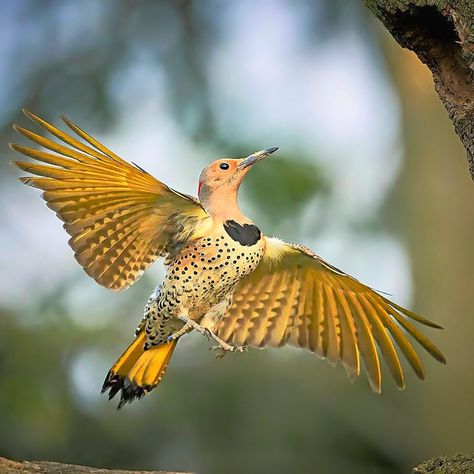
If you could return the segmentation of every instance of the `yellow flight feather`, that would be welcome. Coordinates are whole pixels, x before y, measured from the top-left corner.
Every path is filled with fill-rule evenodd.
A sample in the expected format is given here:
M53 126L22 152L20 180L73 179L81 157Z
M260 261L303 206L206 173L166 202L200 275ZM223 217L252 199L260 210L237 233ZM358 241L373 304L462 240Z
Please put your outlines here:
M434 328L439 326L392 302L365 285L329 264L305 247L286 243L274 238L266 238L265 255L256 270L241 280L235 289L233 302L218 328L218 333L224 340L261 347L265 345L278 346L287 342L306 348L333 363L340 361L351 381L360 374L360 362L362 358L372 389L377 393L381 391L381 371L380 356L384 357L397 387L402 389L405 385L404 375L397 348L402 352L419 378L424 378L424 368L409 335L440 362L445 363L444 357L437 347L411 323L409 319Z
M147 173L121 158L67 119L63 118L66 124L84 143L28 111L24 111L25 115L68 146L61 144L21 127L14 127L17 132L53 153L16 144L10 145L13 150L35 159L40 163L17 161L11 163L34 176L19 178L25 184L44 190L43 198L64 223L64 228L71 236L69 243L75 253L76 258L88 275L107 288L121 290L133 284L157 257L174 254L187 239L203 232L199 227L206 226L207 214L196 199L173 190Z

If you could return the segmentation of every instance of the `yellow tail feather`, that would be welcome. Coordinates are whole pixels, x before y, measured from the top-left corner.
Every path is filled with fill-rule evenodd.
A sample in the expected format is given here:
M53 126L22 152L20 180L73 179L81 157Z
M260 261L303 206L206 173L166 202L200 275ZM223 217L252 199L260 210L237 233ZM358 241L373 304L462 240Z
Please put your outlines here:
M102 394L109 390L109 401L120 391L120 400L118 408L141 398L158 385L166 369L177 342L176 340L158 345L147 350L143 349L145 341L145 334L142 329L133 342L119 358L110 370L104 382L102 389Z

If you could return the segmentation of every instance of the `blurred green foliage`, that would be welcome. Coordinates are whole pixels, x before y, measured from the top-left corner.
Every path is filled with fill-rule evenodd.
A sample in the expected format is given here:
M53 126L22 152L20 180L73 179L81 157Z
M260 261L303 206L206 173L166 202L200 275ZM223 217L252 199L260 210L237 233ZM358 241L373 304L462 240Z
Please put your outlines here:
M297 167L293 166L296 161L279 156L278 160L273 160L268 167L256 167L246 180L245 187L247 192L245 197L251 202L258 203L259 223L262 229L268 228L274 231L278 231L278 221L283 222L300 215L303 208L315 195L321 199L327 197L330 191L330 185L327 178L323 174L321 167L309 162L300 161ZM293 183L298 183L297 187Z

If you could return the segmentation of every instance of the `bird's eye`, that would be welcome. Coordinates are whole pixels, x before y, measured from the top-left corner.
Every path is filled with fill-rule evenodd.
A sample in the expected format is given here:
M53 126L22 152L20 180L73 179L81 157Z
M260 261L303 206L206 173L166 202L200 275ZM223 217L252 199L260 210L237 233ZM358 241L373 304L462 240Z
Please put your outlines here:
M225 170L229 169L229 164L227 163L222 163L219 165L220 169Z

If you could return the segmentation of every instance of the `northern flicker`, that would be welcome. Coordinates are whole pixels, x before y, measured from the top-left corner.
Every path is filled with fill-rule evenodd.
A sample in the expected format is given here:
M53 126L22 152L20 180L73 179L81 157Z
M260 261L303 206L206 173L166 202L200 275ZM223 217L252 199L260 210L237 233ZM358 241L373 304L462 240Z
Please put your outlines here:
M363 360L372 390L381 392L381 356L385 359L397 387L404 388L404 374L396 346L404 355L418 377L424 379L424 367L412 343L413 338L438 361L446 363L442 353L409 320L434 328L439 326L398 305L327 262L307 248L264 236L258 227L238 209L237 194L243 178L254 165L278 149L270 148L240 159L219 159L203 169L199 180L198 199L176 191L159 181L137 165L126 162L67 119L62 119L78 137L68 134L29 112L23 111L28 118L60 140L62 144L15 125L16 131L47 150L43 151L12 143L11 148L41 163L13 162L16 166L36 176L19 178L23 183L43 190L43 199L64 223L76 259L88 275L107 288L120 291L132 285L158 257L164 257L167 270L164 280L150 296L134 340L110 370L103 385L103 392L108 391L110 399L120 392L119 407L150 392L160 381L179 338L193 330L213 339L219 355L229 352L242 352L249 346L255 347L292 345L307 349L335 365L340 361L351 381L359 376Z

